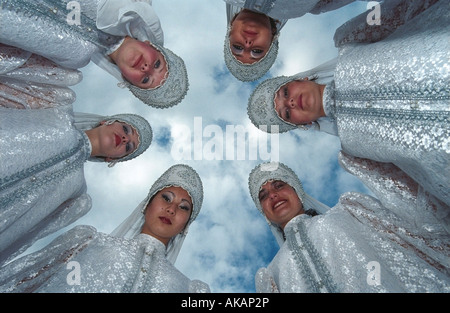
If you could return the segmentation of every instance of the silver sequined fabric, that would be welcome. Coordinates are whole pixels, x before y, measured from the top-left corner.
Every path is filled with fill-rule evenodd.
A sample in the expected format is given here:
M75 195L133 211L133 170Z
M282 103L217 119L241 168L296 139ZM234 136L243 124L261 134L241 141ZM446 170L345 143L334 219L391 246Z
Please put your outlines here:
M89 211L91 207L91 199L86 193L86 185L84 175L84 163L90 155L90 147L88 137L73 126L73 114L71 106L59 106L61 107L35 110L20 110L0 107L0 264L17 255L30 245L36 240L71 223Z
M327 112L335 110L332 116L336 119L339 137L344 151L356 156L395 164L423 186L428 191L450 206L449 178L450 171L450 72L448 63L450 58L449 33L450 18L449 1L440 1L398 29L390 36L384 40L373 44L349 44L340 49L337 68L335 74L335 91L333 108L327 107Z
M43 56L64 67L75 69L86 66L89 62L92 55L102 49L98 44L99 35L95 27L95 21L97 1L78 1L82 7L83 17L79 25L69 25L66 18L70 12L66 7L68 0L59 1L53 0L1 0L0 21L0 42L11 46L18 47L36 54ZM23 31L23 25L27 25L27 31Z
M21 109L34 109L61 106L71 104L75 101L76 97L75 93L68 86L74 85L81 81L82 77L82 73L77 70L64 68L42 57L15 47L7 46L0 43L0 106Z
M223 0L228 4L242 8L245 8L263 13L275 19L289 19L298 17L302 16L310 11L320 0Z
M390 217L376 199L355 192L342 195L339 204L323 215L313 217L303 214L291 220L285 227L286 240L268 267L258 270L256 277L256 287L258 292L450 292L450 277L436 268L428 263L428 259L420 257L420 251L399 236L389 233L389 229L374 229L373 225L360 223L359 217L368 215L367 222L376 217L383 220L379 213L386 213L385 218ZM379 273L379 281L370 281L370 262L377 262Z
M372 3L372 8L351 19L339 27L336 31L334 37L335 46L340 47L348 43L365 42L376 42L385 38L409 20L420 14L431 6L440 0L390 0L381 2L377 1ZM379 5L379 16L374 15L375 5ZM334 0L323 0L322 3L329 2ZM374 21L376 17L380 18L379 22ZM352 0L346 0L348 3ZM318 9L319 5L314 9ZM373 21L369 23L370 19Z
M189 279L175 268L165 257L165 247L163 243L151 236L142 233L133 239L127 239L110 236L96 231L93 227L83 225L74 228L59 237L44 249L23 258L6 266L0 274L0 292L93 292L97 293L104 292L111 293L115 292L126 293L140 292L153 293L168 293L209 292L209 286L201 281ZM77 262L80 280L76 282L72 267L66 266Z

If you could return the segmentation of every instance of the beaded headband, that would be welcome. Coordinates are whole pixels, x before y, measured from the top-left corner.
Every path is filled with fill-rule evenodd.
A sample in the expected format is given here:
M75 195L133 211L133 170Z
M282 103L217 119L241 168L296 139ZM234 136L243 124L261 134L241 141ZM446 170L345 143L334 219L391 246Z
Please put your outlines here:
M149 191L147 198L147 204L156 193L163 189L171 186L180 187L187 191L193 202L193 207L191 216L188 222L188 226L198 216L203 202L203 187L202 182L197 172L189 166L184 164L176 164L171 167L156 180ZM145 209L146 205L142 208Z

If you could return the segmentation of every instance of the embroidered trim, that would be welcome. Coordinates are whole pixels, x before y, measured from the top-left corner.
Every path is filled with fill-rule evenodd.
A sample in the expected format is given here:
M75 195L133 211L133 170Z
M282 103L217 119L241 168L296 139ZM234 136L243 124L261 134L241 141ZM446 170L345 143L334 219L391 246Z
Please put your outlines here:
M0 207L6 207L17 201L21 200L30 194L31 190L35 190L40 187L56 180L57 177L65 176L70 172L82 166L87 159L86 153L83 152L76 155L78 151L82 150L85 143L84 141L80 139L78 145L66 153L62 154L30 168L24 170L20 172L9 181L7 177L4 183L1 184L1 191L20 181L29 177L31 179L26 183L25 183L11 194L9 193L0 198ZM62 162L65 158L67 166L66 166L50 174L40 177L35 177L36 174ZM75 159L70 161L70 158L75 155Z
M295 259L302 274L310 288L311 291L316 292L323 292L325 288L325 292L336 293L340 291L333 281L332 277L329 271L318 252L313 245L308 236L303 221L299 220L297 224L297 230L304 244L303 245L298 242L295 237L295 231L291 228L288 229L287 240L288 246L293 253ZM317 279L313 272L313 270L309 265L311 264L305 259L304 253L308 253L319 279Z

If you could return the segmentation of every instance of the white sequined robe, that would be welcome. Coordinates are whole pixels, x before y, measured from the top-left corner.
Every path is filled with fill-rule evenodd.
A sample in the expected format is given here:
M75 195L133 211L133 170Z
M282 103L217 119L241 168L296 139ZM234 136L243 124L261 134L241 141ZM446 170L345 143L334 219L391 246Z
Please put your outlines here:
M0 107L0 264L8 261L22 252L38 239L54 232L70 224L88 212L91 207L91 198L86 193L86 184L84 174L84 164L89 158L91 151L89 139L85 133L75 128L73 124L73 113L71 104L52 108L32 110L22 110Z
M395 164L415 180L428 191L450 206L450 72L449 68L450 52L449 38L450 22L450 3L446 1L439 1L400 27L392 34L383 40L375 43L349 43L340 47L334 79L325 89L324 102L326 115L335 121L343 151L355 156ZM341 32L349 31L344 26Z
M374 192L378 199L370 196L354 192L345 193L340 198L338 204L324 214L312 217L305 214L296 217L289 221L284 230L286 238L275 257L267 267L259 269L255 278L257 292L315 292L342 292L346 293L385 292L450 292L450 237L441 219L436 217L443 208L441 204L427 194L412 180L394 165L356 158L340 154L340 162L344 168L361 179Z
M68 87L76 84L82 80L82 73L77 70L64 68L47 59L40 56L16 47L7 46L0 43L0 106L18 109L35 109L69 105L74 103L76 96L74 91Z
M163 45L164 37L159 19L151 5L152 1L120 0L78 0L79 9L67 5L71 0L0 0L2 7L0 11L0 43L19 48L44 57L61 66L72 69L78 69L84 67L92 60L96 61L101 60L103 61L98 65L116 76L115 70L110 71L106 54L110 53L119 47L124 36L130 36L134 38L145 37L151 42ZM79 23L74 18L79 17ZM25 32L23 25L27 27Z
M165 256L166 248L162 242L149 235L141 234L132 239L120 238L97 232L94 227L82 225L75 227L57 238L45 248L7 265L0 273L0 292L45 292L70 293L74 292L91 293L175 293L210 292L208 284L197 280L190 280L170 263Z

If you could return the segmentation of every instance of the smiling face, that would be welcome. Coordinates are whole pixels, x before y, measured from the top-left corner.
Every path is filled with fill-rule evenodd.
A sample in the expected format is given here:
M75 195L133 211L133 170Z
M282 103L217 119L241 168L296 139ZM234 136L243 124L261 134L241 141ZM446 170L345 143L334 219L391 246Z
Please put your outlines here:
M276 91L275 98L275 109L279 117L285 121L297 125L311 123L321 117L326 116L323 107L323 102L322 98L324 86L308 80L294 80L282 86Z
M192 201L187 191L180 187L167 187L156 193L155 195L146 207L145 216L145 221L141 232L152 236L164 243L166 247L170 239L180 233L185 227L191 215L193 207Z
M115 121L114 123L110 124L103 122L95 129L98 133L98 140L96 141L96 147L92 147L96 152L96 157L105 157L107 162L112 160L121 158L131 153L136 150L139 144L139 136L136 130L131 126L125 123Z
M231 28L229 36L231 53L242 63L249 64L255 63L266 55L271 45L273 37L272 30L269 17L265 15L247 10L242 10L231 23Z
M303 206L296 192L291 186L280 180L275 180L273 181L269 181L262 185L258 197L264 213L268 220L274 223L284 229L285 225L294 217L304 213Z
M109 56L119 68L124 78L132 84L142 89L146 89L155 88L162 85L167 76L168 70L165 58L164 58L163 54L154 47L147 41L143 42L127 36L120 47Z

